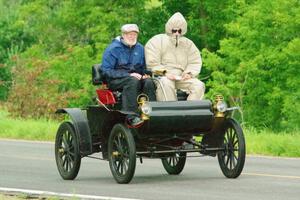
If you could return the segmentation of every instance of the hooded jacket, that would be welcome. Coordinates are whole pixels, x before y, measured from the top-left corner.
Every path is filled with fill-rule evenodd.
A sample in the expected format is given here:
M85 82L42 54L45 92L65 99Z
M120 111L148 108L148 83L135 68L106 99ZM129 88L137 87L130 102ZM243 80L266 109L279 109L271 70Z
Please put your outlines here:
M145 66L144 47L139 43L131 47L126 44L120 36L113 40L111 44L107 47L103 55L102 60L102 64L101 69L103 74L108 80L113 79L126 77L130 75L130 73L136 72L142 75L146 73Z
M153 37L149 40L145 46L145 54L147 67L153 71L160 69L165 69L169 73L176 75L180 75L184 73L190 73L193 77L197 77L201 70L202 62L199 50L191 40L183 36L187 31L187 23L181 13L177 12L169 19L165 26L165 34L160 34ZM176 39L172 34L172 29L181 29L182 31L181 35Z

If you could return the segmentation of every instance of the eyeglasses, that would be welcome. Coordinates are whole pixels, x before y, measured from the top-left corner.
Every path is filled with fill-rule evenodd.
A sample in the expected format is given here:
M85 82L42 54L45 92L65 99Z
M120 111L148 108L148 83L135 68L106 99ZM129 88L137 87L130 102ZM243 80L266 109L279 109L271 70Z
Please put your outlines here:
M172 33L174 33L178 32L180 35L182 32L182 30L180 29L172 29Z

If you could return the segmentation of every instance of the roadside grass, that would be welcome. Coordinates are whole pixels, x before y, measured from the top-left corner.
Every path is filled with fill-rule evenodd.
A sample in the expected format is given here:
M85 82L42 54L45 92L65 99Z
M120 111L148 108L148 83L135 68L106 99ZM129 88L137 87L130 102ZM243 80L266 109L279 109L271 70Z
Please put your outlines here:
M0 194L0 200L16 200L23 199L25 198L20 198L16 196L8 195Z
M246 141L246 148L247 154L252 154L274 156L296 157L300 157L300 132L284 132L276 133L272 131L268 130L257 130L253 128L244 128L244 130ZM54 141L56 132L60 122L56 121L51 121L43 119L39 120L25 119L13 119L9 117L7 112L3 108L0 112L0 138L17 139L33 140L42 141Z
M14 193L10 194L0 193L0 200L19 200L30 199L34 199L41 200L39 199L50 200L78 200L78 198L72 198L62 197L48 196L44 196L32 195L20 193Z
M300 132L285 132L275 133L268 130L264 130L258 131L254 129L248 129L245 129L246 147L247 154L254 154L274 156L295 157L300 157Z
M30 119L13 119L9 117L8 118L8 113L4 110L0 110L0 138L17 139L33 140L44 141L54 141L56 131L59 125L59 122L47 120L45 119L36 120Z

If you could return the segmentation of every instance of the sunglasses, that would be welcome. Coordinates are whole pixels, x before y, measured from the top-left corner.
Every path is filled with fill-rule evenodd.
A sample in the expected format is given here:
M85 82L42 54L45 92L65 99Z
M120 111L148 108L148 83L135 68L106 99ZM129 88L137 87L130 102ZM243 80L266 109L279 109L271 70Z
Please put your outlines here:
M180 29L172 29L172 33L174 33L178 32L180 35L182 32L182 30Z

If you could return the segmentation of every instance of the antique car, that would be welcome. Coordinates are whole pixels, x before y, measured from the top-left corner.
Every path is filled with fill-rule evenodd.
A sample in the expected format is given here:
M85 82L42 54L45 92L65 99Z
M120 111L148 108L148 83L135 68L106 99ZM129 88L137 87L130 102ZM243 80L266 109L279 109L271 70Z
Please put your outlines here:
M137 158L142 162L142 158L156 158L160 159L165 170L170 174L176 175L181 173L185 165L186 159L190 155L195 156L217 156L220 167L224 175L229 178L237 178L243 170L245 159L245 141L242 129L237 121L230 117L231 111L237 108L228 108L222 96L218 95L212 100L187 101L183 94L178 94L178 101L159 101L153 102L149 101L146 95L141 94L137 100L143 124L137 127L130 126L126 121L126 117L129 113L121 110L121 92L100 87L96 89L97 95L95 104L82 108L65 108L59 109L55 112L68 115L70 120L61 123L56 134L55 147L55 157L58 170L62 178L68 180L75 179L79 171L82 157L88 157L108 160L111 172L117 183L129 183L134 176ZM92 67L94 85L104 85L98 65ZM90 155L100 152L100 156L95 157Z

